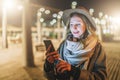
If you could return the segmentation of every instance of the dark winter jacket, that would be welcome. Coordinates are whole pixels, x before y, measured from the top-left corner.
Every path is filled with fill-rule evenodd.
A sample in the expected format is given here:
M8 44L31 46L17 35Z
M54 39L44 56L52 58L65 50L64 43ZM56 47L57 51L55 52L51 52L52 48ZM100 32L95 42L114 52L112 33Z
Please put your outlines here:
M46 76L48 80L107 80L106 61L106 56L102 46L100 43L97 43L96 47L95 45L94 53L91 58L88 66L88 69L86 70L81 69L81 68L84 64L78 67L72 66L70 67L72 68L71 71L67 72L67 71L62 74L57 74L55 71L55 65L48 62L46 61L48 60L45 61L44 66L45 76ZM65 42L61 43L60 48L58 50L61 55L61 51L64 49L61 49L65 46L63 45L64 43Z

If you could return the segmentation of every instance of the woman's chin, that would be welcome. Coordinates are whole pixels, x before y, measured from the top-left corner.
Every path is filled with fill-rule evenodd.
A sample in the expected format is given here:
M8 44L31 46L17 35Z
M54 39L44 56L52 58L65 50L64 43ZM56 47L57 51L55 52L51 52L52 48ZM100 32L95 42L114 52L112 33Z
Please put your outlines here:
M79 38L81 36L78 35L74 35L75 38Z

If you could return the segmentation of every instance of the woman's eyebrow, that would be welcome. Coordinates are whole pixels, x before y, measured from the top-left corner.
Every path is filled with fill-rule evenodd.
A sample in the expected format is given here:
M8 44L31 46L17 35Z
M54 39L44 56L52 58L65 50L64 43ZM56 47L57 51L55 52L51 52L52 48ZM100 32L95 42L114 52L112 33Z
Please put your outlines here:
M76 25L76 23L81 24L81 22L70 22L70 24L71 24L75 23Z

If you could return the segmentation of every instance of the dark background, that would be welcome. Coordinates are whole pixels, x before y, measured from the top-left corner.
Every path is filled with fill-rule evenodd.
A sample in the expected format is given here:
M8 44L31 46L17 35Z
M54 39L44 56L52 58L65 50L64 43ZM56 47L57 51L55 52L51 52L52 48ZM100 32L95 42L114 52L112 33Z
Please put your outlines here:
M38 4L52 7L63 10L70 8L71 8L71 5L72 1L77 1L78 5L79 6L83 6L87 8L87 9L92 8L94 8L96 13L100 12L101 11L109 15L113 15L115 13L113 12L119 11L120 13L120 0L34 0L31 2ZM96 14L95 16L97 16Z
M94 8L95 11L94 14L95 17L98 17L98 13L101 12L105 13L103 14L108 14L110 16L120 15L120 0L30 0L31 3L35 4L49 7L54 8L61 10L63 10L71 8L71 5L72 1L77 1L78 5L77 3L77 6L83 6L87 8L87 9ZM13 24L19 26L21 25L21 12L12 10L12 12L8 11L8 24ZM32 20L33 25L36 21L36 16L37 8L33 7L32 8L32 13L33 11ZM1 26L2 14L2 10L1 3L2 5L2 0L0 0L0 24Z

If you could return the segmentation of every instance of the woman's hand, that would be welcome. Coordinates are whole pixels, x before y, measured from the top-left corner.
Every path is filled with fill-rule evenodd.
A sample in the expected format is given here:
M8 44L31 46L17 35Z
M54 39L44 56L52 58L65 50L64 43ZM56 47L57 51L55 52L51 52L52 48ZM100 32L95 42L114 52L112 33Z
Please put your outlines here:
M51 52L49 53L51 46L52 45L50 45L47 50L46 54L46 58L48 62L53 63L54 63L54 61L59 59L60 58L60 54L59 56L58 51Z
M55 52L48 53L46 56L48 62L53 63L54 63L54 61L59 59L59 55L57 51L53 51Z
M71 65L65 61L63 60L61 60L56 66L57 72L59 73L63 73L65 71L71 71Z

